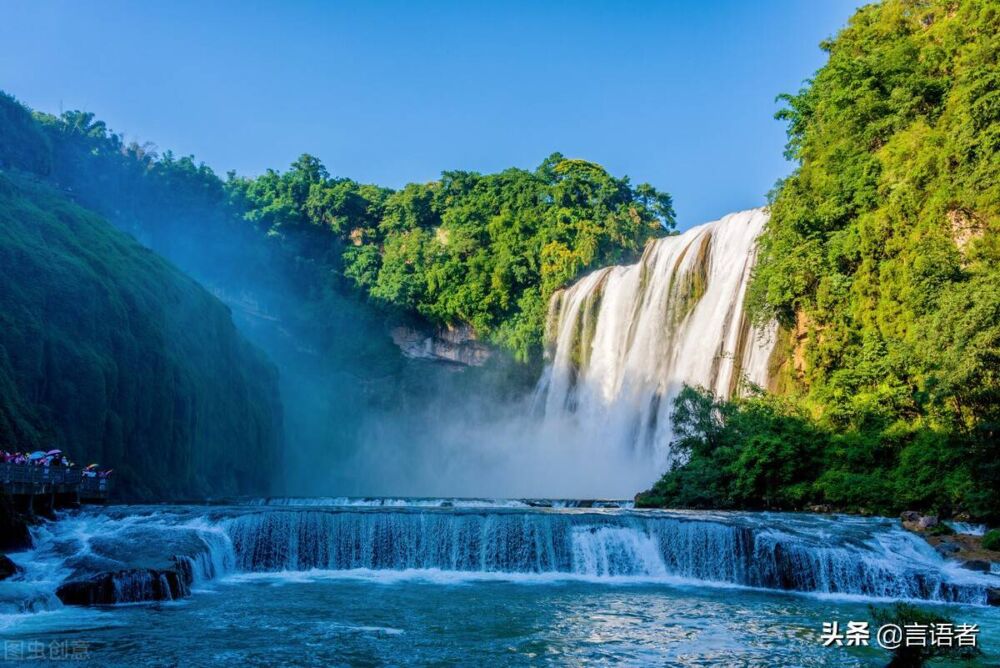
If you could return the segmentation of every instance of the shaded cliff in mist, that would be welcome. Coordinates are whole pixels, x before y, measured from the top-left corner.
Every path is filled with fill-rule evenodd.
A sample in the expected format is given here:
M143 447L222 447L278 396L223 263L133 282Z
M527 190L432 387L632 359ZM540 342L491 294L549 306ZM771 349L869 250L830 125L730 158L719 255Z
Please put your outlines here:
M118 492L125 497L155 498L218 494L267 493L280 461L283 422L275 367L237 332L227 308L198 284L98 216L69 201L64 194L17 169L17 157L6 152L0 179L0 447L30 450L60 447L83 464L94 460L117 470Z

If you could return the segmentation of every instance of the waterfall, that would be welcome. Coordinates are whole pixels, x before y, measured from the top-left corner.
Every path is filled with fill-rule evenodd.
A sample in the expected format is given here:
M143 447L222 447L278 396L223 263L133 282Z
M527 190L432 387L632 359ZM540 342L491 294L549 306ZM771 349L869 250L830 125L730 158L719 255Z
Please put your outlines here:
M79 515L34 530L37 547L17 559L27 568L21 579L0 583L0 613L24 613L60 607L62 602L84 604L174 600L213 586L213 581L265 577L360 577L380 580L416 577L444 581L495 579L530 582L572 580L601 583L742 587L878 599L906 599L984 605L995 578L942 558L925 540L902 529L896 520L842 516L826 517L801 514L510 507L361 507L351 505L267 508L236 506L225 508L179 507L167 513L124 507Z
M241 505L258 506L314 507L400 508L529 508L533 507L558 508L634 508L634 502L626 499L538 499L444 497L440 498L426 497L266 497L242 499Z
M638 264L603 268L586 276L573 285L551 297L547 327L547 367L537 390L547 423L572 425L578 433L620 453L631 453L648 472L661 473L672 461L670 416L673 400L684 384L702 386L725 398L738 393L743 379L762 386L768 382L768 361L774 344L776 327L752 328L744 307L747 285L755 257L755 241L769 217L765 210L757 209L729 215L681 234L650 242Z
M225 522L235 555L237 571L264 573L312 571L452 573L456 578L520 576L615 581L708 583L826 594L842 594L883 599L908 599L985 604L984 576L955 572L921 539L886 521L845 518L818 521L774 516L733 513L702 517L693 514L653 512L592 513L528 511L327 511L299 509L246 514Z

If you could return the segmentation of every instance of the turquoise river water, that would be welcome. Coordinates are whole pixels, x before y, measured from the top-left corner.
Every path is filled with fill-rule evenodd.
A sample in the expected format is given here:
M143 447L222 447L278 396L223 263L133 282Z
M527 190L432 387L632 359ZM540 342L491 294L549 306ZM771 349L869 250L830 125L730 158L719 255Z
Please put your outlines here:
M0 637L6 662L31 665L158 666L501 665L884 666L889 654L877 647L824 647L820 640L823 623L870 619L872 609L904 599L961 623L976 624L984 654L978 665L994 665L1000 644L1000 609L985 605L985 593L1000 577L967 571L937 555L926 543L886 519L815 515L646 511L565 503L478 500L292 499L252 501L223 506L118 506L65 513L58 521L35 530L35 549L10 556L27 570L20 578L0 583ZM61 584L113 572L115 604L92 607L63 605L55 593ZM155 585L134 574L166 558L190 575L183 594L148 602Z

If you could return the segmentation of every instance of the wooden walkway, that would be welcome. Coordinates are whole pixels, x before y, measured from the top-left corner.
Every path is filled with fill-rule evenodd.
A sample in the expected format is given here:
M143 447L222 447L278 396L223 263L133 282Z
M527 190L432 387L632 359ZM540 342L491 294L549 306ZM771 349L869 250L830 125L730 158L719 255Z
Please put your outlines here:
M82 470L76 467L46 466L26 464L0 463L0 490L9 495L28 512L44 512L54 508L71 506L83 503L105 503L108 499L110 483L108 478L84 476Z

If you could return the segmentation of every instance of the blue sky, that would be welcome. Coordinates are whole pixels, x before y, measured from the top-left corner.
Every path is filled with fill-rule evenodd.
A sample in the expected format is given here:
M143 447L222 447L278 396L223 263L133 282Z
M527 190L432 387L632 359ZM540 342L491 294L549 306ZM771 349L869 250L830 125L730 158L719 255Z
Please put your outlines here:
M718 0L711 2L272 2L64 2L5 0L0 5L0 87L38 110L87 109L127 136L199 158L220 172L258 173L269 167L284 169L302 151L317 155L333 174L391 186L434 179L443 168L490 172L510 166L533 168L552 151L600 162L615 174L650 183L673 194L681 228L764 202L767 191L792 168L783 158L784 126L773 118L777 93L795 91L825 60L817 43L836 34L861 0Z

